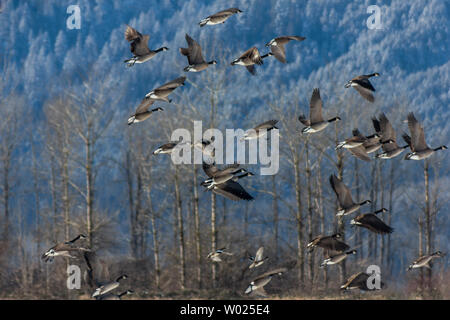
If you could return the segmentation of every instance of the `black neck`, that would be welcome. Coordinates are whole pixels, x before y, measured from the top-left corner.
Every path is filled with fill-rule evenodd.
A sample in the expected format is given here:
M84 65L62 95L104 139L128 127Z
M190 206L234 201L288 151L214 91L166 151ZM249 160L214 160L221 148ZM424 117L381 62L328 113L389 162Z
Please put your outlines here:
M337 119L341 119L339 117L336 117L329 119L328 122L333 122L339 120Z
M155 51L155 52L159 52L164 50L168 50L167 49L166 47L162 47L156 50Z

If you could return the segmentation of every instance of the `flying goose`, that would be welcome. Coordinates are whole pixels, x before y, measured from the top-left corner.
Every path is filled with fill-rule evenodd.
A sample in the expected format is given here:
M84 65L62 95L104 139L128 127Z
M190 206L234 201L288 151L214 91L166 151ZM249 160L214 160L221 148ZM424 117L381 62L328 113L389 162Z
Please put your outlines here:
M187 78L183 76L175 79L153 90L146 94L145 98L155 100L161 100L170 103L171 101L168 97L169 94L177 88L184 85L184 83L186 79Z
M309 249L309 253L313 251L315 247L320 247L327 250L330 250L342 252L349 249L350 248L347 244L340 240L338 239L341 239L341 234L337 233L329 236L326 236L320 235L314 238L311 242L307 244L307 248Z
M279 128L275 126L278 121L279 120L270 120L265 122L258 125L252 129L247 130L244 134L244 136L240 139L243 140L247 140L256 139L262 137L267 134L270 130L277 129Z
M123 296L135 293L131 290L128 290L121 293L116 295L116 294L109 293L98 297L98 300L121 300L122 296Z
M301 132L304 133L313 133L318 132L324 129L332 122L337 121L342 119L338 116L325 121L322 115L322 111L323 103L320 96L320 92L319 88L314 88L310 101L310 114L309 121L303 114L299 116L298 120L305 126Z
M408 267L407 271L412 269L415 268L419 268L424 267L430 269L431 269L431 266L429 265L432 260L432 259L437 258L443 257L444 255L441 251L437 251L429 255L425 255L420 257L416 260Z
M206 25L214 25L222 23L225 23L226 20L233 15L242 12L240 9L236 8L228 8L230 9L223 10L212 15L207 17L207 18L201 20L199 24L201 28L202 27Z
M349 188L340 180L334 174L329 177L330 184L337 196L340 208L337 213L337 216L347 215L359 209L362 205L367 204L372 202L370 200L366 200L359 203L355 203L353 202Z
M385 159L390 159L395 157L399 155L405 149L410 145L408 144L401 147L396 143L396 133L385 114L381 113L379 116L379 123L380 127L381 137L380 141L383 152L376 155L376 158Z
M403 135L404 140L409 145L412 152L406 154L405 159L408 160L422 160L427 158L432 155L436 151L441 150L448 149L447 146L443 145L432 150L427 144L425 140L424 132L423 128L417 120L412 112L408 114L407 122L408 120L408 126L411 134L411 138L406 134Z
M221 170L219 170L216 166L212 166L204 163L204 170L210 178L207 179L202 182L201 185L206 187L209 190L215 187L214 186L222 184L235 178L234 182L238 179L235 175L239 173L246 173L246 176L251 175L254 175L243 168L240 168L240 164L233 164L228 166Z
M164 109L160 107L157 107L153 109L149 110L150 107L155 101L151 99L144 98L139 105L136 110L135 113L128 118L128 125L131 125L135 123L141 122L147 119L151 116L153 112L159 111L163 111Z
M241 65L246 67L249 72L253 75L256 75L256 71L255 64L260 65L264 64L263 63L263 59L269 56L273 56L273 53L269 53L262 56L260 54L257 48L256 47L252 47L245 52L238 58L231 62L231 65Z
M253 175L251 172L247 172L239 176L233 176L232 179L226 180L225 182L218 184L214 184L211 189L214 193L219 194L231 200L237 201L240 200L245 200L249 201L255 199L236 181L244 177ZM204 162L203 165L203 169L209 178L214 178L218 171L219 171L215 165L216 164L208 164ZM231 166L221 171L223 175L231 173L237 171ZM202 186L208 186L208 183L202 182Z
M149 35L143 35L133 28L127 25L125 33L125 38L130 44L130 49L134 56L130 59L124 61L127 65L129 67L133 66L136 63L143 63L149 60L155 56L159 52L168 50L168 47L162 47L156 50L150 50L148 46L148 42L150 37Z
M365 291L373 290L378 288L369 289L367 284L368 278L369 280L370 275L364 272L360 272L355 274L354 274L350 277L348 279L340 288L342 290L350 290L359 289ZM384 287L384 283L382 282L380 283L381 287Z
M252 262L248 269L251 269L257 267L263 264L266 259L267 261L268 257L265 257L263 258L264 247L260 247L257 251L254 257L252 256L249 257L249 258Z
M127 275L123 274L124 275L119 276L116 280L102 285L98 287L92 295L93 298L104 295L104 294L108 293L113 290L117 288L120 284L120 280L125 279L127 279Z
M164 144L157 148L153 153L153 155L162 154L168 154L172 153L172 152L178 144L180 142L170 142L165 144Z
M328 258L323 261L320 266L322 269L322 267L326 267L328 265L334 265L339 263L349 256L349 255L356 254L357 251L355 250L350 250L352 251L348 251L335 254L332 255Z
M52 247L44 253L40 258L46 262L50 261L51 262L53 261L54 257L61 256L72 258L76 258L77 257L71 255L72 252L81 252L90 251L90 249L88 249L80 247L76 247L75 248L74 243L80 239L86 239L86 235L80 234L78 236L73 239L72 240L61 243L59 243Z
M352 130L352 137L338 143L339 144L335 147L335 151L336 150L343 148L349 149L361 146L369 139L372 138L379 138L380 136L376 133L370 136L363 136L357 128L356 128Z
M198 72L206 69L210 65L214 65L218 63L214 60L207 62L203 59L201 48L199 44L187 34L185 36L188 46L188 48L180 48L180 53L188 58L188 65L184 69L185 72Z
M305 40L306 38L305 37L295 36L281 36L273 39L268 43L265 45L268 47L270 46L271 51L274 55L277 60L283 63L286 63L286 60L285 45L292 40L301 41Z
M375 92L375 88L372 85L369 80L369 78L376 76L380 76L380 74L378 73L371 73L373 74L365 75L361 75L356 77L351 80L349 80L345 86L345 88L353 87L353 88L357 90L360 95L368 101L373 103L375 100L374 96L373 96L372 92Z
M265 273L257 277L252 281L251 281L249 285L245 291L245 294L249 294L253 292L254 291L260 290L271 281L272 277L276 275L281 275L288 270L286 269L288 268L278 268Z
M382 234L386 234L391 233L395 230L382 221L382 220L378 218L376 214L387 211L387 209L383 208L378 210L373 213L361 214L356 217L350 221L351 225L354 225L366 228L371 231L377 233Z
M207 259L210 259L215 262L222 262L221 255L228 255L230 256L234 254L232 253L224 251L227 249L225 248L220 248L222 249L218 249L213 252L211 252L207 255Z

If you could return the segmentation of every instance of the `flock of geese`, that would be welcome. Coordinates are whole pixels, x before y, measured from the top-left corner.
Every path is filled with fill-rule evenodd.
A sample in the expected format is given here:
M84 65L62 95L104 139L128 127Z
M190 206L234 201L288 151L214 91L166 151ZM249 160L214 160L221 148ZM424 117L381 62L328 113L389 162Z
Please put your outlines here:
M391 159L396 157L409 147L411 152L407 153L404 160L424 160L437 151L448 147L429 148L425 140L423 128L411 112L407 118L410 135L402 134L406 145L398 146L395 131L384 113L378 116L372 118L374 133L365 137L356 127L352 132L352 136L338 143L336 149L346 148L353 156L365 161L371 161L370 154L382 149L375 157L379 159ZM219 169L216 165L203 162L203 171L209 177L200 183L205 189L232 200L251 200L255 199L237 181L254 175L236 163ZM77 241L86 237L81 234L72 240L55 245L41 256L47 262L58 256L70 258L77 258L72 254L80 252L84 257L92 286L96 287L91 297L98 299L121 299L122 296L133 293L131 289L118 294L112 293L127 276L123 274L111 282L99 283L92 276L92 267L89 259L90 249L75 245ZM238 58L232 61L231 65L244 65L252 75L256 74L255 65L262 65L265 58L273 56L282 63L286 63L285 45L291 41L303 41L306 37L294 36L281 36L273 39L265 45L271 49L269 53L261 55L256 47L250 48ZM319 235L306 245L310 253L317 247L324 249L325 258L319 267L325 267L338 264L357 252L343 241L341 234ZM184 85L186 77L181 76L147 93L134 113L128 120L129 125L146 120L156 111L164 111L161 107L148 110L156 101L172 102L168 97L176 88ZM125 32L125 39L129 42L133 57L124 61L129 67L149 61L159 52L168 51L166 46L152 51L148 46L149 35L144 35L128 25ZM320 96L320 91L318 87L312 91L309 109L309 118L301 114L298 119L305 127L300 131L304 134L311 134L323 131L330 123L342 120L337 116L325 120L322 114L323 102ZM371 201L353 202L350 190L336 175L332 174L329 179L331 187L336 194L339 206L336 216L348 216ZM186 33L187 48L180 48L180 53L187 57L188 65L184 68L184 72L200 72L218 63L214 60L206 61L203 56L200 45ZM350 225L365 228L377 234L393 233L394 229L381 220L377 215L387 211L384 207L372 213L361 214L350 220ZM375 101L374 93L375 89L368 79L380 76L379 72L358 76L347 82L345 88L353 87L363 98L372 103ZM253 278L244 294L256 293L264 296L264 286L268 284L274 276L283 274L288 268L277 268ZM230 8L211 15L200 21L200 27L221 24L235 14L243 12L237 8ZM258 139L266 135L268 131L276 129L277 120L269 120L246 132L242 140ZM355 289L368 290L367 281L370 275L364 272L360 272L351 276L340 288L348 290ZM432 254L420 257L409 266L408 270L415 268L430 268L430 260L443 256L442 252L438 251ZM260 247L254 256L249 256L250 264L248 268L253 269L262 265L270 257L264 257L264 248ZM201 149L203 153L214 158L214 149L211 149L212 142L204 139L190 145ZM234 254L222 248L208 254L207 258L213 262L220 263L224 257ZM170 142L158 147L152 154L172 154L179 142Z

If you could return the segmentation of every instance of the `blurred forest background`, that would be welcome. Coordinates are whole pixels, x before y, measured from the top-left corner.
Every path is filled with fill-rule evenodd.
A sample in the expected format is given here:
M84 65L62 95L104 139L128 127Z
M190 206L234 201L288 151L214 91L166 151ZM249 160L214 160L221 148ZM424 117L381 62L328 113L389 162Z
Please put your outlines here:
M339 287L349 275L364 270L373 263L380 266L385 289L362 298L450 298L447 256L435 262L431 271L404 271L420 254L449 250L449 153L440 151L425 161L404 161L402 155L394 159L362 162L345 150L334 151L335 143L350 136L352 128L358 128L366 135L373 133L371 118L384 111L397 131L397 140L407 128L406 117L412 110L423 124L429 146L448 145L450 5L448 1L391 0L227 1L173 0L137 1L17 1L3 1L0 16L0 67L2 71L0 93L0 298L76 299L89 291L83 278L81 290L66 290L67 264L79 264L84 272L83 261L58 259L46 264L39 257L52 245L82 233L88 235L87 245L96 252L99 279L112 280L123 272L130 276L120 287L134 289L137 298L236 298L242 296L252 277L273 267L289 266L289 271L265 287L271 297L305 298L350 297L339 293ZM193 120L203 120L203 128L250 128L271 118L280 120L280 170L276 176L255 176L241 182L256 201L236 202L204 192L199 185L205 176L200 165L172 165L168 156L152 156L153 149L168 141L175 128L193 128ZM370 199L373 203L360 211L368 213L385 206L389 211L380 217L396 230L390 236L375 236L367 231L351 227L347 216L342 227L346 243L359 251L340 265L321 270L322 249L307 255L306 244L318 234L332 234L340 228L335 216L337 201L327 179L334 172L352 189L354 200ZM185 32L200 43L206 60L216 59L219 63L198 74L187 74L186 85L174 91L171 104L156 102L166 110L141 123L127 127L127 119L147 92L183 74L186 61L177 48L186 47ZM269 57L254 78L242 67L229 64L254 44L264 54L268 49L263 45L280 34L306 36L305 42L288 44L286 66ZM343 119L310 138L301 134L300 113L307 113L312 90L320 87L325 117L338 115ZM169 47L146 63L128 69L122 61L132 56L123 34L127 24L150 36L149 48ZM382 75L374 80L376 103L365 102L353 89L344 90L344 84L356 75L378 72ZM200 28L197 22L209 15L229 7L237 7L244 12L230 18L225 24ZM81 30L66 28L67 6L78 3L81 10ZM366 25L368 5L380 5L382 30L369 30ZM257 269L248 270L247 251L253 254L262 245L269 260ZM212 248L224 247L235 254L218 265L205 259ZM248 165L247 170L258 173L258 165Z

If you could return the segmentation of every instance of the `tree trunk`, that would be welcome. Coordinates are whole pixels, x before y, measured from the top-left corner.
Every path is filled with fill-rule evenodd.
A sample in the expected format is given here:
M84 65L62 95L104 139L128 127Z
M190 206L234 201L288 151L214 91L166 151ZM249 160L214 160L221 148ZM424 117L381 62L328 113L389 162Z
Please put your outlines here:
M185 264L184 231L183 223L182 208L182 202L180 194L179 185L179 176L178 167L179 166L175 165L175 189L177 220L178 230L179 252L180 266L179 264L180 272L180 288L184 291L186 285L185 280L186 273Z
M197 271L196 273L197 277L197 284L199 289L203 288L202 287L202 267L201 269L202 264L201 243L200 228L199 205L199 198L197 184L197 168L194 163L193 168L193 183L194 205L194 210L195 232L195 243L196 249Z
M300 171L299 166L299 160L297 155L294 155L294 165L295 185L295 189L297 209L296 214L297 238L297 253L298 275L298 279L300 288L304 288L304 261L303 228L303 220L302 222L303 216L302 212L301 191Z

